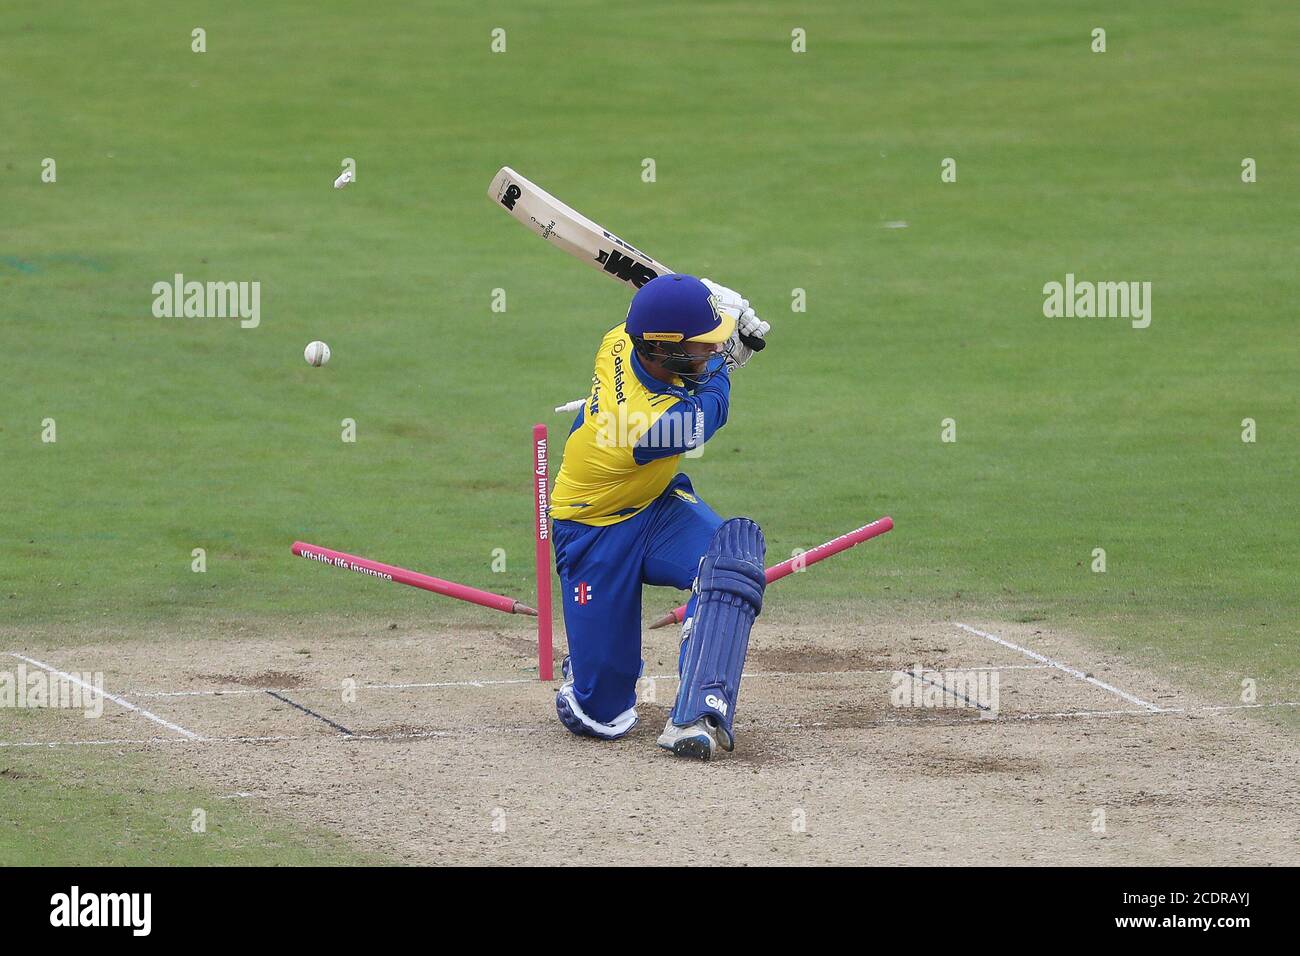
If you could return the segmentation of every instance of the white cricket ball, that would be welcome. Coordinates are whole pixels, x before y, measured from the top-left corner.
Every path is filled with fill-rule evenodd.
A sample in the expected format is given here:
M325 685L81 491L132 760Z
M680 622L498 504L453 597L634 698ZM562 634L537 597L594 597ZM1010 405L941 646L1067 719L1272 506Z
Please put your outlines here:
M328 363L331 353L329 346L322 341L313 341L304 349L304 357L307 363L314 367L319 367Z

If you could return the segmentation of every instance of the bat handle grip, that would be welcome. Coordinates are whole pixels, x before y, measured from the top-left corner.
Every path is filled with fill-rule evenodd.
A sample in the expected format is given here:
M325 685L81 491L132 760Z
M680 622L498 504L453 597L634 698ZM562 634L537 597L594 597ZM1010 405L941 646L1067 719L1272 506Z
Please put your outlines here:
M739 336L741 343L755 352L762 351L766 345L765 339L748 335L742 334Z

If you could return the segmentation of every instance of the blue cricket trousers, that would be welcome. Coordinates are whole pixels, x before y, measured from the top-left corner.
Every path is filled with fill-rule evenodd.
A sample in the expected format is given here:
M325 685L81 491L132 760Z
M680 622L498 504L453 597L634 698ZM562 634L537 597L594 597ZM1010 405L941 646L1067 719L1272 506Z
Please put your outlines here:
M679 473L656 500L634 516L609 526L593 526L561 519L553 523L556 567L561 581L565 621L575 695L584 713L605 724L633 706L641 668L642 584L689 589L694 582L700 560L722 520L709 506L696 497L688 476Z

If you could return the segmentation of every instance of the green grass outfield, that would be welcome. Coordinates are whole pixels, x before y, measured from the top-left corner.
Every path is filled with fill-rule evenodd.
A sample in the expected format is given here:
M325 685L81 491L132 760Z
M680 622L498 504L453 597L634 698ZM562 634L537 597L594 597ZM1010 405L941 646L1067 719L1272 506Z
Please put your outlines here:
M219 794L166 780L144 755L118 753L110 748L59 749L0 755L0 863L7 866L176 865L361 865L382 862L376 855L349 845L342 838L323 829L286 824L244 798L250 795Z
M139 4L10 0L0 33L0 623L69 644L92 628L173 623L200 637L211 621L298 619L318 611L466 618L480 611L312 567L288 554L296 537L524 597L530 592L529 426L568 427L550 407L584 394L599 336L626 312L627 291L537 241L487 200L486 183L506 163L670 265L740 288L774 325L770 349L735 377L731 423L687 471L719 512L753 514L779 558L888 512L895 532L782 587L778 609L806 614L955 604L1064 625L1195 675L1225 698L1243 675L1261 680L1261 701L1300 684L1298 341L1300 206L1295 60L1300 33L1291 3L1168 2L1132 5L825 3L795 10L739 2L622 7L601 2L364 6L336 1ZM1138 331L1123 320L1044 318L1041 288L1069 272L1082 279L1152 281L1153 324ZM154 319L151 286L173 277L262 282L261 327L244 331L234 319ZM308 369L300 352L315 337L335 350L327 369ZM344 156L357 159L359 181L339 193L329 188ZM1258 161L1258 183L1241 183L1242 158ZM207 549L208 572L191 573L191 549ZM1095 26L1108 29L1106 54L1089 51ZM358 442L340 442L341 419L356 419ZM207 30L207 53L190 52L192 28ZM489 52L494 27L507 30L507 53ZM790 52L793 28L806 29L808 53ZM507 549L507 572L491 573L492 548ZM957 183L939 181L944 157L957 160ZM957 420L957 443L939 442L945 417ZM1095 547L1107 549L1107 573L1089 571ZM44 158L57 161L57 183L39 181ZM807 312L791 313L793 288L807 290ZM640 181L643 158L657 161L657 183ZM40 442L44 418L56 419L57 443ZM508 292L504 315L489 309L494 288ZM1258 442L1240 440L1245 417L1257 421Z

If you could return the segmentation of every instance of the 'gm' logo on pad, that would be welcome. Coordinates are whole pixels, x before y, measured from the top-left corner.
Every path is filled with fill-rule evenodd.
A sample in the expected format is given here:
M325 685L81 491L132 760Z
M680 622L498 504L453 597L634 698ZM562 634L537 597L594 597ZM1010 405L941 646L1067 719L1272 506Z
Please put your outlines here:
M725 701L713 694L710 694L705 697L704 701L706 705L712 708L724 716L727 714L727 705Z

